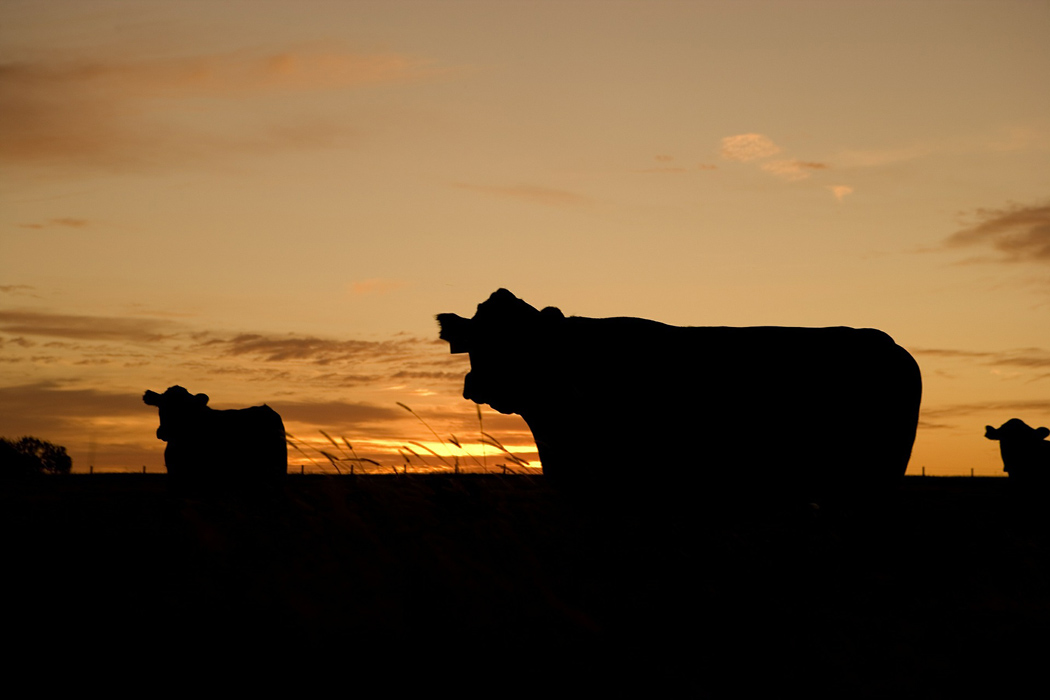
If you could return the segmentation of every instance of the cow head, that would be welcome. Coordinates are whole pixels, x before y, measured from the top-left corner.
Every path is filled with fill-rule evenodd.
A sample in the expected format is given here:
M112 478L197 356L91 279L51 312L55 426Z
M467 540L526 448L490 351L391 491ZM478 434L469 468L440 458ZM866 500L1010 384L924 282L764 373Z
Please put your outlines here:
M157 431L158 439L168 441L182 437L190 431L197 417L206 409L209 398L206 394L191 395L185 388L176 385L168 388L162 395L148 389L142 397L145 404L155 406L159 408L160 426Z
M1021 443L1032 443L1041 441L1050 436L1050 429L1045 427L1033 428L1017 418L1009 420L997 429L992 426L987 426L985 435L987 439Z
M475 315L469 319L448 313L437 315L441 339L447 341L453 354L469 353L471 368L465 379L463 397L478 403L485 403L501 413L525 414L543 392L542 387L549 382L551 369L545 360L564 316L557 308L549 307L539 311L505 289L499 289L477 307Z
M1050 443L1044 440L1050 433L1046 427L1032 428L1019 419L1011 419L997 429L991 426L986 426L986 438L999 441L1004 467L1011 477L1018 476L1028 478L1037 474L1045 474L1045 470L1050 468Z

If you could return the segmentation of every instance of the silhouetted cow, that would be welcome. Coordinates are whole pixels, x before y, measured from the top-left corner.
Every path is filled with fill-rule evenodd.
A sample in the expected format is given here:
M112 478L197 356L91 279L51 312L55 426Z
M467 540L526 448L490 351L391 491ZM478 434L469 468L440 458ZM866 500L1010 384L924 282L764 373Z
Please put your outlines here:
M278 478L287 473L287 448L283 422L279 414L266 405L230 410L213 410L206 405L210 397L204 394L193 395L181 386L172 386L162 394L147 390L142 398L145 404L159 407L160 426L157 431L157 438L166 442L165 462L168 473L175 478L202 481L233 478L257 481Z
M991 426L986 426L985 437L991 440L998 440L1005 471L1013 479L1024 481L1031 481L1035 480L1050 481L1050 443L1046 439L1050 434L1050 429L1043 427L1037 429L1029 426L1021 420L1015 418L1009 420L997 429Z
M676 327L645 319L566 317L554 306L539 311L502 288L480 305L471 320L452 314L439 314L440 337L450 343L451 353L470 353L471 370L465 377L464 397L503 412L521 414L534 435L545 475L556 481L581 483L583 475L636 480L645 466L651 476L675 473L765 488L795 488L814 499L846 487L852 492L895 485L906 469L915 437L921 394L921 375L915 360L886 334L874 329L763 327Z

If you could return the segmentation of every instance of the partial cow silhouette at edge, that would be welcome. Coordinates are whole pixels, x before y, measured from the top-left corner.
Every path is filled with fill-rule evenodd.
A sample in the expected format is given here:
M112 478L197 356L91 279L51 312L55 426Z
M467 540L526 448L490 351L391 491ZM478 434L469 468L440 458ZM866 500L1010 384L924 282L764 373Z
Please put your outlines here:
M451 353L469 353L471 368L465 379L463 396L505 414L521 414L533 433L545 476L555 483L585 485L603 479L635 484L669 474L697 478L697 485L725 483L746 489L788 490L813 501L836 495L884 492L897 484L907 468L916 433L921 395L921 373L915 360L886 334L875 329L771 327L678 327L644 319L567 317L555 306L538 310L502 288L479 305L472 319L448 313L437 315L441 338L449 343Z
M209 398L206 394L190 394L185 388L176 385L168 388L162 395L148 389L142 398L145 404L158 407L160 420L157 438L166 442L165 463L168 474L180 482L204 483L221 481L247 483L273 481L287 474L287 446L283 422L279 414L267 405L231 410L216 410L207 406Z
M999 441L1004 470L1012 481L1024 485L1050 485L1050 442L1046 439L1050 434L1050 429L1044 427L1032 428L1020 419L1014 418L1007 421L1000 427L986 426L985 438Z

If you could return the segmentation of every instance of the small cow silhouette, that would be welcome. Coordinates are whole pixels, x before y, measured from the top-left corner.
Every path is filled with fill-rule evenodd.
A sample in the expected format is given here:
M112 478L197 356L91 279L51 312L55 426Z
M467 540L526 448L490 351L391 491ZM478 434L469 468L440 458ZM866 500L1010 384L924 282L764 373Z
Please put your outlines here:
M159 407L160 426L157 431L157 438L166 442L165 463L169 475L181 480L205 481L237 478L257 481L278 478L287 473L287 447L283 422L279 414L266 405L230 410L214 410L207 406L209 398L206 394L191 394L182 386L172 386L162 394L147 390L142 398L145 404Z
M1050 443L1046 439L1050 434L1050 429L1044 427L1032 428L1019 419L1014 418L1009 420L997 429L991 426L986 426L985 438L999 441L1005 471L1011 478L1023 481L1050 480Z

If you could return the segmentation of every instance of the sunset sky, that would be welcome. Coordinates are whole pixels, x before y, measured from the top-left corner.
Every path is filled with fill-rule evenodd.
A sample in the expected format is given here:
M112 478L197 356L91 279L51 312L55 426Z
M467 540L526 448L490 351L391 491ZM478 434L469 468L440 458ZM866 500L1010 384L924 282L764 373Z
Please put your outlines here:
M909 474L1001 474L998 444L984 439L984 426L1017 417L1034 426L1050 425L1050 10L1048 2L541 2L3 2L0 6L0 436L31 435L67 446L76 470L163 470L156 409L142 404L141 393L177 384L210 395L216 409L270 403L295 437L321 445L323 430L389 466L407 444L442 447L405 403L442 437L478 442L478 415L460 393L468 362L437 339L436 313L470 314L493 290L504 286L534 306L558 305L568 316L642 316L678 325L856 326L882 328L917 358L925 380L921 421ZM483 409L484 430L534 461L534 447L523 421ZM880 437L857 425L857 449ZM661 438L638 435L636 447Z

